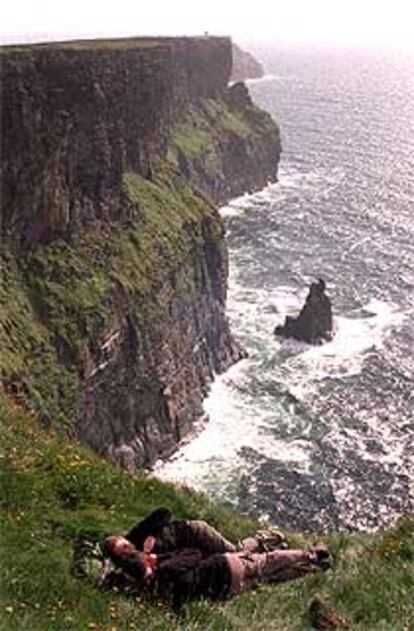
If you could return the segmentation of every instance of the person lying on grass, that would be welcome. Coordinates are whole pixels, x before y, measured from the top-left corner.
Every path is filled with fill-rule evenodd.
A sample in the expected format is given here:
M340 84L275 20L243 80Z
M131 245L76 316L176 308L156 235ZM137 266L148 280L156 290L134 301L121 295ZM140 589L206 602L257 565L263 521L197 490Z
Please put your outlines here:
M233 552L243 550L253 552L263 552L278 548L286 547L285 539L282 533L274 528L257 531L253 537L249 537L236 544L232 543L206 522L201 520L185 520L173 519L171 511L167 508L162 507L155 510L136 524L125 534L125 538L133 544L137 550L160 554L185 549L195 549L199 551L203 558L215 553ZM108 556L96 542L91 541L80 533L73 544L73 556L71 566L71 574L79 578L94 577L99 586L107 586L112 567Z
M269 552L254 552L248 549L236 550L234 545L222 538L220 545L230 545L234 549L217 551L206 554L202 549L195 547L178 547L166 552L153 552L159 544L153 535L148 535L143 542L144 551L138 549L131 540L131 530L128 536L111 536L104 541L104 552L118 568L122 570L121 575L111 574L107 576L105 586L120 585L113 578L121 579L121 586L133 585L149 595L165 602L177 610L185 603L195 599L208 598L214 600L222 600L247 590L255 588L262 584L276 583L301 577L301 576L330 568L329 552L322 546L301 550L274 549ZM212 529L217 536L221 537L220 533Z

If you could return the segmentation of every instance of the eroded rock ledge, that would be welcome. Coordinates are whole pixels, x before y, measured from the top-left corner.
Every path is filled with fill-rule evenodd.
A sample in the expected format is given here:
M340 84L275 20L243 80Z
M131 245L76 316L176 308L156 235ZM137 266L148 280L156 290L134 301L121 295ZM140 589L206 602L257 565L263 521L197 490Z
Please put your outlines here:
M243 85L227 88L231 67L231 41L225 38L184 38L79 42L5 48L1 51L2 129L0 288L0 391L11 393L28 407L38 411L43 423L62 429L130 470L151 464L157 457L171 452L202 412L202 402L215 372L221 372L243 355L230 333L225 311L227 279L227 253L222 222L212 200L220 202L276 178L279 149L279 132L269 116L255 107Z

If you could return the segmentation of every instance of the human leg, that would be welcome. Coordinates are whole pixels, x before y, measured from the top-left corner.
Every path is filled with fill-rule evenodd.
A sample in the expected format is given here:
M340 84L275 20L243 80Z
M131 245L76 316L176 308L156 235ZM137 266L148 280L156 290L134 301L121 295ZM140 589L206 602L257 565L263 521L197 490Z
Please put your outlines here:
M251 553L260 553L282 548L286 548L286 541L284 535L276 527L268 527L270 528L258 530L255 535L243 539L239 545L239 550Z
M202 520L189 520L182 522L180 529L179 542L181 547L195 548L201 551L204 556L215 554L237 551L237 546L226 539L224 536L208 523Z
M265 554L257 555L257 561L259 568L260 578L260 582L265 583L269 583L282 582L303 576L309 573L313 573L320 570L325 570L330 567L329 552L322 547L303 550L275 550Z
M323 547L306 550L275 550L265 553L255 553L251 554L242 552L235 554L226 554L231 573L231 584L230 593L235 594L254 588L261 584L277 583L298 578L307 574L326 569L330 566L328 551Z

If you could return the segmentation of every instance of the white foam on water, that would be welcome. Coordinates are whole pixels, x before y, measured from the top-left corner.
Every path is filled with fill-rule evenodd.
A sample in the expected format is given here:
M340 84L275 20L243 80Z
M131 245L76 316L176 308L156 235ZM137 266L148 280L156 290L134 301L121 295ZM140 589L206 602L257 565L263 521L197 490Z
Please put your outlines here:
M250 78L243 80L243 83L250 86L259 85L263 83L265 84L271 82L276 81L280 81L282 78L277 75L269 73L267 73L261 77L255 78ZM237 83L241 81L237 80L235 81L230 81L228 85L231 87Z
M380 349L391 330L402 323L406 315L387 302L373 299L362 309L346 316L335 316L336 334L332 342L319 346L312 346L292 340L274 339L273 332L276 318L282 323L286 315L297 314L306 295L306 289L300 291L289 285L279 286L270 291L247 289L233 282L230 315L237 328L251 341L255 341L259 344L258 356L274 356L278 369L278 377L286 390L305 405L309 398L318 394L321 382L327 378L343 378L360 373L363 369L363 362L368 353ZM381 462L383 466L402 466L403 455L406 451L405 440L390 422L378 419L371 410L364 415L363 410L353 412L366 427L366 433L362 436L359 431L343 426L343 419L330 418L329 438L338 454L351 451L359 454L362 459L374 462ZM261 417L261 423L265 423L267 402L262 392L255 406L257 415ZM263 373L263 366L256 369L252 363L252 370L271 381L274 367ZM369 447L370 438L382 445L382 453L372 452ZM284 348L289 354L287 358L278 360L279 352ZM289 412L294 426L295 407L292 402ZM301 437L308 438L307 428L301 427ZM289 425L288 414L284 419L285 426Z
M300 291L293 287L288 285L278 285L269 292L267 292L267 300L269 305L275 313L279 313L281 318L289 314L297 314L303 304L307 291L304 289Z
M223 206L219 209L220 213L223 218L227 218L240 215L249 207L248 201L249 195L244 195L229 202L228 205Z
M277 380L296 398L303 402L318 393L321 381L329 377L343 378L362 371L364 358L372 351L381 348L388 334L403 322L406 316L393 305L384 301L373 299L361 309L344 316L335 316L336 334L332 342L313 347L290 340L278 340L273 335L273 328L278 320L283 321L285 315L297 313L306 295L306 287L301 290L288 285L279 286L269 291L244 287L232 279L230 314L237 331L242 326L248 339L259 344L257 349L252 348L251 357L234 366L226 373L216 379L204 407L210 419L198 435L183 447L171 461L158 465L157 472L162 478L190 484L196 488L237 504L240 490L248 480L249 492L254 494L254 480L257 466L266 459L273 459L306 474L310 473L317 445L313 444L311 420L308 429L302 425L295 440L276 437L275 395L264 392L252 394L252 377L262 375L271 383L274 368L263 372L263 366L259 366L265 354L275 357L277 362ZM330 416L325 439L335 451L339 461L353 452L366 462L379 463L386 470L406 472L406 441L394 427L368 410L354 410L355 417L367 428L362 434L355 428L343 425L343 419ZM355 486L355 482L348 474L331 480L332 488L338 504L342 524L369 530L373 527L364 502L364 491ZM286 411L283 423L286 428L297 423L296 410ZM382 445L382 452L372 452L369 445L370 438ZM278 355L287 346L288 356L278 362ZM373 499L372 514L382 512ZM385 520L388 508L384 505L383 510Z
M268 73L263 76L258 78L253 78L247 79L244 81L247 85L251 85L251 86L263 83L267 83L279 80L281 78L274 74Z
M237 274L232 268L230 276L230 288L228 304L228 313L234 329L239 331L248 342L248 349L253 355L258 352L265 356L270 354L277 355L281 347L287 350L291 356L279 363L283 376L283 385L299 400L305 399L307 394L314 391L319 382L327 378L343 378L360 373L367 353L380 349L386 337L394 327L401 325L407 315L393 305L381 300L373 299L361 309L347 315L334 315L335 334L333 340L318 346L313 346L293 340L285 340L272 335L275 325L284 321L286 315L296 315L303 304L307 289L299 291L291 286L283 285L268 289L245 288L236 281Z
M286 380L286 384L295 396L303 397L304 393L314 384L326 378L339 378L354 375L361 372L365 356L368 352L382 347L385 337L393 327L400 326L406 315L391 305L381 300L373 299L364 308L364 313L359 317L336 316L334 319L335 335L332 341L319 346L308 347L308 345L296 344L299 352L285 363L289 374ZM295 341L289 344L296 345Z
M171 460L158 465L157 474L167 479L184 482L189 481L197 488L212 487L214 481L236 479L248 472L249 468L242 448L254 449L255 455L254 467L259 457L276 458L280 461L295 462L297 466L306 469L312 447L305 439L287 442L270 437L265 420L243 395L243 385L248 381L253 362L246 359L231 368L223 375L216 378L204 407L209 419L203 430L187 444L183 446Z
M224 375L217 378L204 405L209 420L195 437L181 448L169 462L159 463L156 469L161 478L187 483L198 489L231 501L237 501L239 491L247 477L250 494L254 492L255 474L260 463L268 459L286 463L286 468L311 475L313 460L319 448L314 435L315 426L310 415L309 422L301 418L293 403L288 405L281 418L276 392L288 392L310 410L324 380L331 378L342 379L361 373L366 356L380 349L392 329L399 326L407 315L383 300L372 299L361 309L345 314L334 314L335 338L319 347L274 337L273 330L277 324L283 322L286 315L298 315L307 293L307 286L314 278L303 276L302 265L298 266L298 276L303 284L302 290L292 285L259 286L246 284L243 274L239 275L247 264L252 273L258 264L249 248L242 251L236 250L230 270L227 310L233 330L248 349L250 358L234 366ZM361 435L355 428L344 426L343 420L327 414L325 420L329 421L325 438L340 459L353 452L363 460L381 463L383 467L404 468L403 458L406 448L400 434L372 414L359 418L359 410L354 410L355 417L366 426L366 434ZM219 210L232 231L232 219L250 220L252 216L273 207L278 214L283 201L300 189L301 195L320 186L336 187L343 174L338 170L327 175L323 170L307 172L284 168L282 184L271 184L261 191L234 199ZM341 519L345 525L352 496L361 502L352 478L332 480L333 491L341 507ZM363 247L368 239L363 236L350 243L348 253ZM371 451L368 438L381 444L383 452ZM358 524L363 529L369 526L362 517ZM277 231L268 238L280 239Z
M279 169L280 182L270 183L265 187L259 191L252 193L246 193L241 196L234 198L227 204L219 208L220 213L223 218L229 218L242 215L248 211L251 213L261 212L262 207L266 207L273 202L280 201L287 196L291 194L292 190L298 190L303 194L305 190L322 184L326 187L331 181L331 185L336 185L339 178L343 176L341 169L330 169L329 174L324 170L315 170L302 173L297 170L284 166Z
M241 215L247 211L251 212L260 211L260 207L266 205L273 200L274 196L278 194L279 190L278 184L274 183L269 183L266 187L255 193L246 193L238 197L233 199L226 205L222 206L219 210L222 217L225 218Z
M247 288L239 285L232 272L230 274L231 288L228 299L228 306L227 311L233 330L237 331L242 334L248 344L248 351L253 352L255 343L276 345L277 343L272 333L274 326L277 310L274 301L270 300L274 293L264 289ZM294 297L292 297L292 304L295 304Z

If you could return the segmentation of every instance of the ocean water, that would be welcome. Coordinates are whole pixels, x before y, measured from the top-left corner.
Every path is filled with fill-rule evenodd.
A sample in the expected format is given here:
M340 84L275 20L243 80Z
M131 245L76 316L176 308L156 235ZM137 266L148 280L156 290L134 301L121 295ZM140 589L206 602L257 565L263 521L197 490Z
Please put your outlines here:
M283 149L278 182L257 193L237 199L221 210L226 223L230 257L228 312L234 333L248 351L250 356L216 379L205 405L209 420L171 461L159 465L156 472L164 478L183 481L242 510L289 528L371 530L394 521L399 514L414 510L414 58L403 54L285 50L260 50L259 54L269 73L263 80L249 82L254 101L271 113L281 126ZM299 312L311 280L324 277L334 308L335 336L332 342L316 347L273 337L273 329L287 315Z

